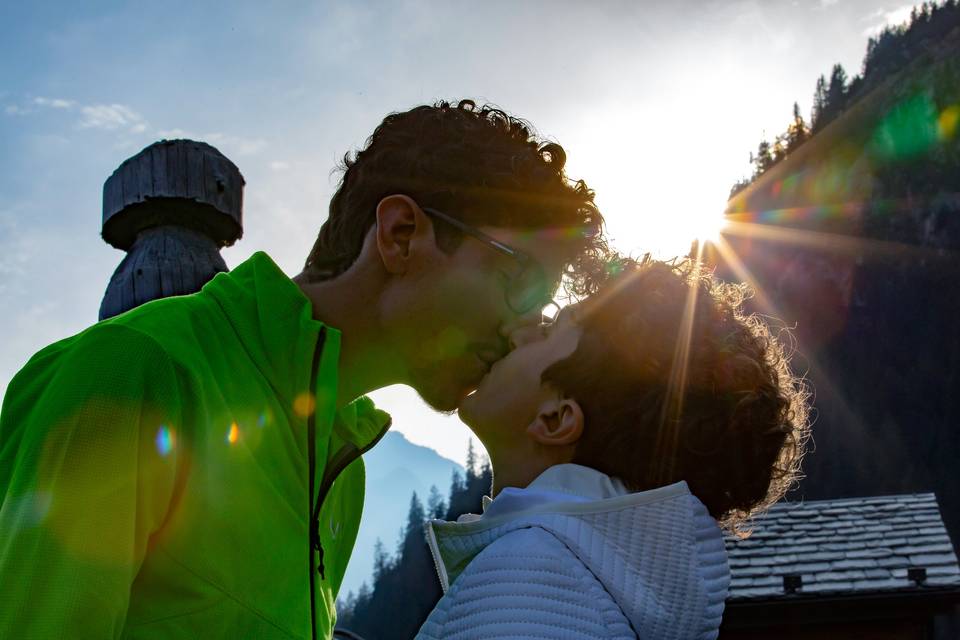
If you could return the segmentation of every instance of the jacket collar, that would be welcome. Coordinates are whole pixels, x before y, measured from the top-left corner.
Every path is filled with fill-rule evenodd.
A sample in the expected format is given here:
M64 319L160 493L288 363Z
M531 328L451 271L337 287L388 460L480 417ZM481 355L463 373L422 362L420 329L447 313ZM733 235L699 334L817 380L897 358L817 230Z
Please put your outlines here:
M477 559L477 573L492 569L476 557L485 548L512 531L536 527L551 533L600 581L628 619L638 637L705 640L716 637L730 578L721 531L702 503L692 495L684 481L642 492L623 492L623 484L597 471L576 465L560 465L547 470L525 489L505 489L486 505L483 515L452 522L432 521L427 528L428 542L444 592Z
M330 374L323 383L328 386L336 383L336 364L339 358L341 332L313 318L312 304L299 288L265 252L257 252L230 272L220 273L203 288L201 295L208 295L217 303L248 355L286 406L297 412L297 401L306 393L314 394L318 412L323 401L317 389L310 389L314 353L321 330L325 330L323 361ZM389 415L375 408L372 401L364 397L337 411L334 427L340 437L362 450L381 433L389 422Z
M569 463L552 466L545 470L525 488L506 487L500 491L494 500L487 496L482 497L482 515L472 514L464 514L458 518L457 523L474 522L483 518L490 518L519 513L535 506L549 504L587 502L627 495L629 491L618 478L612 477L592 468L576 464Z
M216 301L249 356L278 393L289 403L309 387L311 362L315 345L324 324L312 318L312 305L296 284L285 274L266 253L257 252L230 272L220 273L203 288L202 293L211 297ZM334 341L339 345L339 340L328 340L328 348ZM339 333L335 328L327 331Z

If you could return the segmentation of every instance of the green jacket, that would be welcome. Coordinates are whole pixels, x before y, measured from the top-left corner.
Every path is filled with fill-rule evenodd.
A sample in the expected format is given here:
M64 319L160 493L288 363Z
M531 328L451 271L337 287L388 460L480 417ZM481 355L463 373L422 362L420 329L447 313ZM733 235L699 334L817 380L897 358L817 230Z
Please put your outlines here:
M317 638L330 637L335 619L334 603L356 536L363 503L364 469L360 455L389 429L389 417L364 397L337 412L335 408L340 332L313 319L309 301L267 255L258 253L229 273L219 274L197 294L155 301L54 344L37 353L9 384L0 419L0 638L310 638L313 617ZM320 503L317 544L310 537L311 506ZM312 478L308 442L315 440Z

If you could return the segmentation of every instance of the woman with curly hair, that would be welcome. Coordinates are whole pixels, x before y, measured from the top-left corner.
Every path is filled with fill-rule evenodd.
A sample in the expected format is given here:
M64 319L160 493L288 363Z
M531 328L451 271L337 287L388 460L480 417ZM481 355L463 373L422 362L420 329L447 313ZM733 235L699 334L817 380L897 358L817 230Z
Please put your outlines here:
M428 538L445 595L420 630L419 638L716 638L730 577L720 528L742 535L750 517L780 499L797 477L808 434L808 394L802 381L791 373L783 344L758 317L743 313L744 286L722 284L691 261L668 263L645 260L618 259L592 287L594 294L562 310L555 322L541 330L522 329L513 335L514 350L492 368L475 393L460 403L459 414L488 448L494 472L493 499L485 498L483 514L428 524Z

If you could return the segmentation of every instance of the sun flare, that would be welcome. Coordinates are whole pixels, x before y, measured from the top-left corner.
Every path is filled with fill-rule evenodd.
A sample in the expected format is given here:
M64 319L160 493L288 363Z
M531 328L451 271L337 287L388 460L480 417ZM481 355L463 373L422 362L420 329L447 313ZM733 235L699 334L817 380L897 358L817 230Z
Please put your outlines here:
M715 244L719 239L727 221L723 213L725 201L681 206L666 204L655 207L642 209L639 215L627 216L620 212L625 209L613 203L602 209L607 219L613 246L621 251L633 254L650 253L654 258L663 259L690 255L697 245Z

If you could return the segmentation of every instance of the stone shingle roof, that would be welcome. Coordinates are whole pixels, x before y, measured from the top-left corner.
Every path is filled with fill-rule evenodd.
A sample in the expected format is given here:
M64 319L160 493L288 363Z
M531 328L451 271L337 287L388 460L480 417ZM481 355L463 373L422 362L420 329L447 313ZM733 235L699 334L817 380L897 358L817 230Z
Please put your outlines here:
M894 591L914 591L936 587L960 587L960 566L941 518L934 493L777 504L754 521L753 534L743 541L728 537L726 542L731 572L731 584L728 601L785 597L783 575L802 575L802 586L796 594L835 594L854 595ZM927 572L922 587L908 577L908 569L921 566Z

